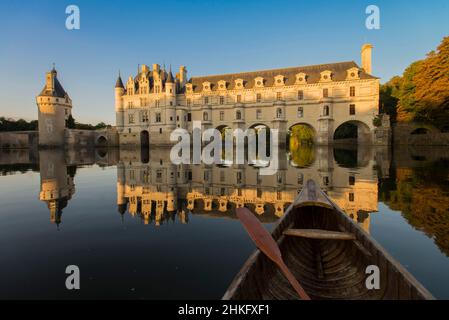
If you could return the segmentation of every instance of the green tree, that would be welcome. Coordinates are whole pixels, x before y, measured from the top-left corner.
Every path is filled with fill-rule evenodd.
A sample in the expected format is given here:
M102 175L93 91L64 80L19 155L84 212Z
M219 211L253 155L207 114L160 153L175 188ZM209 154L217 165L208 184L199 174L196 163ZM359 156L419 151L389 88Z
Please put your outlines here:
M75 120L72 116L73 115L69 115L68 119L66 121L66 127L70 129L75 129L76 125Z

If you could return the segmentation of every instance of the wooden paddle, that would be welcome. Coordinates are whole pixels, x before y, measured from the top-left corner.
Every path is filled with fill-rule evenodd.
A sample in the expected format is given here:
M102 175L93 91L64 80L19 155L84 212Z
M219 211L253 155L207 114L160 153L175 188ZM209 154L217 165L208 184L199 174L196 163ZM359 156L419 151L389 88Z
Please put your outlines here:
M301 299L306 300L310 300L310 298L301 286L284 262L279 247L271 235L263 226L257 218L246 208L237 208L237 215L248 233L259 249L271 260L278 266L298 294Z

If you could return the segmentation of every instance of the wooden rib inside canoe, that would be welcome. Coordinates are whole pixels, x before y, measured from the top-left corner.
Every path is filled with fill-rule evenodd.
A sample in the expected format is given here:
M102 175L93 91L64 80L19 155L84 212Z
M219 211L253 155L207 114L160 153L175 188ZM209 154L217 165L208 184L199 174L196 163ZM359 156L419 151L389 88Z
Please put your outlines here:
M375 240L355 223L332 202L316 185L313 181L309 181L296 200L286 212L273 231L273 237L279 245L284 261L312 299L433 299L432 295L403 267L388 254ZM297 299L297 296L281 272L270 260L257 250L248 260L236 276L222 299L229 300L284 300ZM366 268L372 264L380 268L380 290L369 290L366 286Z

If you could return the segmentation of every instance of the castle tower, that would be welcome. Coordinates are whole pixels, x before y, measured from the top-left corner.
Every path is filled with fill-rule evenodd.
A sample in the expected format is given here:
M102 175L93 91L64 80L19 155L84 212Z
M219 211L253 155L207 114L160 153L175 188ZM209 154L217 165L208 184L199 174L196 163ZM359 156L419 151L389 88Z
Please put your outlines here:
M74 176L69 174L65 159L65 155L63 150L39 150L40 182L41 189L40 187L39 199L47 204L50 214L50 221L58 225L61 223L62 212L75 192Z
M54 67L51 71L46 73L46 84L41 93L37 96L36 101L38 108L39 143L40 146L47 147L59 147L64 145L64 138L66 123L66 121L72 113L72 101L61 85L57 78L57 72Z
M117 79L115 87L115 101L116 123L117 129L119 132L123 132L124 124L124 109L122 96L125 94L125 88L122 81L120 73L119 74L118 79Z

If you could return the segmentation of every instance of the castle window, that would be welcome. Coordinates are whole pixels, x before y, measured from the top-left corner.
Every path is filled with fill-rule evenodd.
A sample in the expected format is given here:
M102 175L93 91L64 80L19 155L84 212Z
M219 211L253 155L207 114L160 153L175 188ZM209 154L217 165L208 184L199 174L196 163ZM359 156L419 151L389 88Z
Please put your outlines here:
M303 100L304 98L304 94L303 90L299 90L298 93L298 100Z
M329 93L328 88L324 88L323 91L323 98L328 98Z
M209 104L209 97L204 97L204 104L207 104L205 105Z
M155 107L159 107L160 105L160 100L158 99L156 100L155 101Z
M189 108L191 105L191 99L187 99L186 103Z
M220 121L224 121L224 111L220 111Z
M160 134L162 134L162 128L160 128L159 131Z
M355 104L350 104L349 109L349 114L351 115L355 115L356 113L356 109Z
M225 101L224 96L220 96L219 101L220 105L223 105L224 103L224 99Z
M355 198L354 193L349 193L349 200L350 202L354 202Z
M300 118L302 118L304 116L304 112L303 107L298 107L297 113L297 117Z
M127 121L131 124L135 123L134 122L134 114L130 114L129 113L128 118L129 121Z
M203 112L203 121L208 121L209 120L208 113L207 112Z
M256 119L259 120L262 118L262 110L258 109L257 111L256 109Z
M242 96L241 95L237 95L236 99L237 103L241 103L242 100Z
M259 93L257 93L256 98L256 102L259 103L262 101L262 95Z
M193 114L189 113L187 115L187 121L190 122L192 121L192 115Z
M276 116L277 118L281 118L282 116L282 109L278 108L276 112Z
M351 186L355 185L355 176L349 176L349 185Z
M241 111L236 111L236 118L237 120L241 120L242 118L242 116Z
M328 107L327 105L323 107L323 116L329 116L329 105Z
M156 123L160 123L161 121L161 113L156 113L155 116L155 121Z
M303 183L304 177L302 173L299 173L297 181L298 185L302 185Z
M142 122L148 122L149 120L148 115L148 111L143 111L142 114Z
M282 100L282 92L277 92L276 96L276 100L278 100L278 101Z
M355 88L356 87L352 86L350 88L350 97L355 97Z

